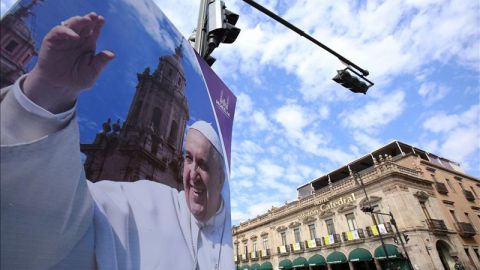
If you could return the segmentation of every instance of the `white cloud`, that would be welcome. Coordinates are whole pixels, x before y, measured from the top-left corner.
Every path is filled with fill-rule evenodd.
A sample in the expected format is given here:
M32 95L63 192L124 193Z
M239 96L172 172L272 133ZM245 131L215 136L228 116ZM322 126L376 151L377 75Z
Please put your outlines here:
M441 100L442 99L448 94L449 90L449 88L444 85L438 84L431 82L424 82L420 87L418 91L418 94L423 98L426 105L431 105L437 101Z
M345 111L341 113L340 118L342 118L342 124L347 127L353 129L361 128L364 129L374 129L386 125L401 115L405 107L405 93L402 91L397 91L390 94L386 95L376 100L369 102L362 108L351 111Z
M478 155L480 151L480 105L472 105L468 110L458 114L449 114L442 112L433 115L424 121L422 127L427 131L434 133L431 137L437 138L426 144L427 148L433 152L445 157L461 163L465 168L478 167L479 164L471 164L471 160L478 162L478 156L474 159L473 155Z

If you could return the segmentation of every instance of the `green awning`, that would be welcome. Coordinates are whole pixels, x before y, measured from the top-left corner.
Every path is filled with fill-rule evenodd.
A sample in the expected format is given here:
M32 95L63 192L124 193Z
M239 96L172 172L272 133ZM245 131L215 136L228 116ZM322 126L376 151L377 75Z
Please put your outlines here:
M326 260L328 264L332 264L345 263L347 262L347 258L346 257L342 252L334 251L327 256L327 260Z
M326 265L326 261L324 257L320 255L316 254L315 254L308 260L308 264L311 266L322 266Z
M279 262L279 269L292 269L292 263L289 259L285 259Z
M242 270L250 270L250 267L247 265L243 265L239 268Z
M385 244L385 245L388 255L389 258L398 258L402 257L401 253L398 251L398 247L392 244ZM377 259L386 259L385 252L382 246L381 245L375 249L374 253L374 257Z
M273 266L270 262L266 262L261 265L261 270L273 270Z
M257 263L255 263L250 266L250 270L261 270L261 268L259 264Z
M359 248L352 250L349 255L348 260L352 262L359 261L368 261L372 260L372 256L370 252L367 250L363 248Z
M308 267L308 263L306 259L302 257L297 257L299 258L294 259L292 263L292 264L294 268L297 267Z

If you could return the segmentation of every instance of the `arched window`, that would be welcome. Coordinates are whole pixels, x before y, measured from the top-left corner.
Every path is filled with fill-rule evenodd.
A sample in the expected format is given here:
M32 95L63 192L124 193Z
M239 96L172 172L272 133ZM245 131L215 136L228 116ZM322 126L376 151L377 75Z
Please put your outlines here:
M155 107L152 114L151 122L154 130L157 131L159 130L161 118L161 114L162 114L161 110L157 107Z
M176 121L174 119L171 124L170 132L169 137L169 143L174 144L176 142L178 130L178 125Z

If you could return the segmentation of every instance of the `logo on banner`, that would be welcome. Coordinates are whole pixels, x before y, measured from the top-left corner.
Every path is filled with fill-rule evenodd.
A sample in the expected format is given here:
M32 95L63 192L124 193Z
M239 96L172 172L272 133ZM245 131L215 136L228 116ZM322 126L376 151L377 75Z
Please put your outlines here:
M229 118L231 118L231 116L228 110L229 110L229 97L228 95L225 99L224 95L224 91L222 90L221 89L220 98L215 100L215 102L218 108Z

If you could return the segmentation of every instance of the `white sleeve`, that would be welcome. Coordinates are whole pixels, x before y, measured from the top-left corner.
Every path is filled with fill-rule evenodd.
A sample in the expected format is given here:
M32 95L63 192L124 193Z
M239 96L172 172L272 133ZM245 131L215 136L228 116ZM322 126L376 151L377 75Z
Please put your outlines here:
M1 239L1 269L49 269L67 257L86 234L93 221L93 201L88 190L80 157L78 126L75 117L64 122L57 119L48 119L30 112L19 103L14 94L12 86L1 91L1 156L0 163ZM93 245L85 245L90 247L81 253L86 256L93 253Z

